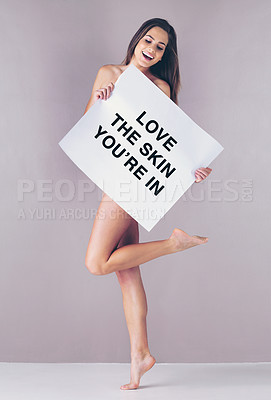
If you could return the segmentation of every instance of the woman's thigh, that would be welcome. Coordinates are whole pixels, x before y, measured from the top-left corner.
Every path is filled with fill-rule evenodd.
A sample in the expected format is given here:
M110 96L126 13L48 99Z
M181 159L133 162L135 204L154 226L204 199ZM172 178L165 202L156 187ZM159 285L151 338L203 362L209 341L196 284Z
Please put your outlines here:
M112 253L118 246L124 234L130 226L137 222L107 195L104 193L96 214L86 253L86 265L101 263L106 262Z

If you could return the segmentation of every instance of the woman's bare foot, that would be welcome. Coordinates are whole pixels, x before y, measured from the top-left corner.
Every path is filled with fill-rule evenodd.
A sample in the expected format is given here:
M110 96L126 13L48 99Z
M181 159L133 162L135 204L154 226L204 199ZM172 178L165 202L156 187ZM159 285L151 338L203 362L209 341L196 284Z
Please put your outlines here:
M182 251L194 246L208 242L208 238L195 235L193 236L188 235L187 233L180 229L176 228L175 228L172 233L169 239L170 240L171 240L173 244L174 252Z
M155 358L148 353L144 356L137 356L132 358L131 363L131 379L129 384L122 385L119 389L126 390L133 389L137 389L139 385L142 375L150 369L152 368L156 361Z

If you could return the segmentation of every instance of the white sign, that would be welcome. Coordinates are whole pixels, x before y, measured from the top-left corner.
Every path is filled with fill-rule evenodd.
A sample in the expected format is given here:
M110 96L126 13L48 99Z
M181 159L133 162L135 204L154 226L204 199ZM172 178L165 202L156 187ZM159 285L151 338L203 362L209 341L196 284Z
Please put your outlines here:
M104 192L149 232L194 182L195 178L194 172L197 168L206 167L216 158L223 149L221 145L187 116L169 97L132 64L119 77L109 99L105 100L98 99L94 104L66 135L59 143L62 149L81 170Z

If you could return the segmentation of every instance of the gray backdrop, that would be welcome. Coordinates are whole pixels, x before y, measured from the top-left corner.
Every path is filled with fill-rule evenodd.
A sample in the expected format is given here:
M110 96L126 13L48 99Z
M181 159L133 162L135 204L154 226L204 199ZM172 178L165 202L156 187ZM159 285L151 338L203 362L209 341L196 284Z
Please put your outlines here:
M129 41L142 22L153 17L167 18L177 31L182 85L179 105L189 116L223 145L225 150L211 165L213 171L206 181L194 185L150 233L140 228L141 242L168 238L176 225L191 234L209 236L208 244L154 260L141 266L149 307L147 320L150 349L158 362L220 362L271 361L270 280L269 239L270 205L269 172L267 165L270 148L270 32L271 2L267 0L205 0L91 1L1 0L0 30L1 70L1 206L0 361L49 362L130 362L129 338L124 316L121 291L115 274L94 277L84 266L85 253L94 218L102 192L75 166L57 144L83 114L99 67L108 63L118 64L124 58Z

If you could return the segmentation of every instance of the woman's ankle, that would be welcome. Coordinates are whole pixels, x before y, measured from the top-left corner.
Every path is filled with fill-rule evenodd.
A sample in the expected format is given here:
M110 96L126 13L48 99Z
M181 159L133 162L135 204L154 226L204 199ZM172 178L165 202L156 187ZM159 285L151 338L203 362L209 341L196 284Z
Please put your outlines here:
M131 359L141 359L145 358L145 357L150 355L150 351L147 347L146 349L136 349L132 351L131 352Z

